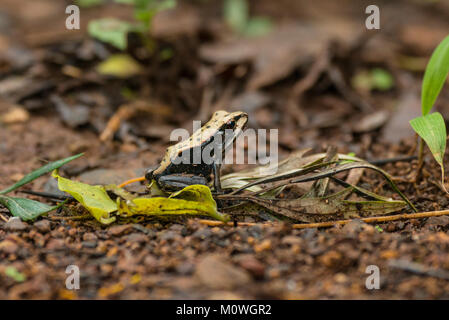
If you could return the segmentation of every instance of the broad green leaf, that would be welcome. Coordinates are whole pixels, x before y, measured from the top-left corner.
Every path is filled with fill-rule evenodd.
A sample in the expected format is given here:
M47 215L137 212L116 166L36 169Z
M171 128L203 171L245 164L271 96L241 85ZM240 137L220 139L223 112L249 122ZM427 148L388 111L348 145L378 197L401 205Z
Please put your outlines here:
M441 114L437 112L429 114L412 119L410 123L415 132L425 141L432 153L435 159L441 167L442 177L442 184L444 188L444 167L443 160L446 147L446 128L444 120Z
M108 195L104 188L100 186L93 186L61 177L55 170L52 176L58 179L58 188L62 191L69 193L89 211L93 215L95 219L104 224L108 224L113 222L116 219L109 214L116 211L117 211L117 205Z
M5 275L13 279L17 282L23 282L26 280L26 276L22 273L18 271L15 267L11 266L9 266L4 270Z
M0 196L0 204L6 207L10 211L12 215L20 218L25 221L32 220L59 207L60 206L49 206L40 202L28 199L11 197L7 196Z
M446 80L449 70L449 36L447 36L438 46L434 51L427 65L423 81L421 99L422 115L427 115L432 108Z
M140 65L130 56L126 54L117 54L111 56L107 59L99 64L96 70L101 74L110 76L114 76L120 78L126 78L134 76L140 73L142 69L141 65Z
M104 0L76 0L75 3L77 5L83 8L86 8L96 6L101 4L104 3Z
M224 18L227 24L236 32L240 33L244 32L248 22L248 18L249 14L248 4L246 0L226 0L224 4Z
M19 181L12 186L0 191L0 195L5 194L12 191L17 189L22 186L38 178L43 175L53 171L53 170L57 169L67 163L80 157L84 154L80 152L80 154L60 160L49 163L38 169L32 172L24 177Z
M168 198L161 197L145 198L138 198L128 201L120 201L119 208L119 213L124 216L141 215L196 215L209 216L221 221L226 221L229 219L217 211L217 206L208 187L203 185L191 185L173 194Z
M253 36L253 37L266 35L268 33L273 29L273 25L270 19L266 17L254 17L249 20L246 26L244 31L245 35L249 36Z
M121 50L126 49L127 45L127 34L135 28L131 23L112 18L105 18L101 19L90 21L88 27L88 31L91 36L99 40L109 44Z

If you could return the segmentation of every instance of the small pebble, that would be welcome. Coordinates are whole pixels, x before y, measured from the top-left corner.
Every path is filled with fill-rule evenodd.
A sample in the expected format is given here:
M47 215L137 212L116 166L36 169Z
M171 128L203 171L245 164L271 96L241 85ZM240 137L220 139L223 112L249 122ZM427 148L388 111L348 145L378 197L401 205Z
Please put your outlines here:
M26 229L27 228L26 224L22 222L22 220L18 217L12 217L6 222L5 227L6 229L10 231L22 231Z
M45 233L51 231L51 228L50 221L45 219L44 220L40 220L34 223L33 226L37 228L40 232Z

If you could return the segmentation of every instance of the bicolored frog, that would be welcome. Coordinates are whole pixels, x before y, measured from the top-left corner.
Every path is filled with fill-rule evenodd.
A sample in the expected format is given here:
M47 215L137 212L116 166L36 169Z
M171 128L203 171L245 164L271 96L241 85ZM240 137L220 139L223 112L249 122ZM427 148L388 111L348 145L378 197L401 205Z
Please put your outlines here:
M203 157L203 153L207 148L207 151L212 150L212 154L216 160L218 156L222 158L228 147L232 145L237 136L242 132L248 120L248 115L243 112L235 112L229 113L225 111L217 111L205 125L193 133L189 139L180 142L168 148L165 155L158 168L146 172L145 178L150 182L154 180L157 184L159 188L165 191L175 191L194 184L201 184L206 185L212 180L211 175L214 174L214 187L216 192L221 192L220 177L220 171L221 161L209 161ZM195 153L200 155L200 161L193 161L195 158Z

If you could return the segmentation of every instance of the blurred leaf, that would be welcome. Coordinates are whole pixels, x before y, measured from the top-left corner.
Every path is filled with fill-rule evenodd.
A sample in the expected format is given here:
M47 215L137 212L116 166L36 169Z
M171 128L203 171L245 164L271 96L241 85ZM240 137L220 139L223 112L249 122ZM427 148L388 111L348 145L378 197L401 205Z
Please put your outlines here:
M143 23L142 32L145 32L150 26L152 20L155 15L159 12L165 10L171 9L175 7L177 3L176 0L168 0L156 1L152 0L148 1L142 0L140 2L137 0L137 3L135 7L135 15L134 13L135 18Z
M114 2L122 4L133 4L137 1L135 0L114 0Z
M226 23L236 32L240 33L244 32L248 22L249 11L248 4L246 0L226 0L224 4L224 18Z
M135 61L132 57L126 54L115 54L117 55L112 55L107 59L99 64L97 67L97 72L103 75L113 76L119 78L127 78L139 74L142 70L142 66Z
M422 110L422 115L427 115L432 108L446 80L449 70L449 36L446 36L434 51L427 65L422 86L421 104Z
M363 70L357 73L352 79L352 86L356 89L360 91L366 91L377 90L384 91L388 90L392 88L394 84L394 80L391 74L387 70L376 68L372 70Z
M4 270L5 275L13 279L17 282L23 282L26 280L26 276L22 273L18 271L15 267L11 266L9 266Z
M444 120L441 114L437 112L429 114L412 119L410 123L415 132L425 141L433 155L438 164L440 165L442 174L442 184L444 188L444 166L443 162L446 145L446 128Z
M249 20L247 25L246 26L244 31L245 35L252 36L261 36L265 35L270 32L273 28L273 25L270 19L265 17L254 17Z
M392 88L394 84L394 80L391 74L386 70L378 68L376 68L372 70L372 85L373 89L384 91L388 90Z
M40 202L28 199L11 197L5 196L0 196L0 204L4 205L10 211L12 215L20 218L25 221L32 220L59 207L60 206L49 206Z
M194 215L209 216L221 221L227 221L228 218L218 212L216 203L212 196L210 189L206 186L202 185L191 185L173 194L168 198L161 197L145 198L137 198L127 201L120 201L119 209L119 213L124 216L141 215Z
M127 22L112 18L105 18L94 20L89 22L88 29L89 34L93 37L99 40L109 44L121 50L126 49L127 45L127 34L135 28L132 24Z
M159 11L172 9L176 7L177 1L175 0L164 0L157 3L157 10Z
M74 156L70 157L64 159L49 163L38 169L32 172L24 177L19 181L12 186L0 191L0 194L5 194L14 190L38 178L43 175L48 173L60 167L69 162L81 157L84 153L81 153Z
M75 3L77 5L83 8L86 8L96 6L104 3L104 0L76 0Z
M115 217L111 217L110 213L117 211L117 205L108 195L104 188L100 186L93 186L61 177L55 170L52 176L58 179L58 186L59 190L69 193L71 195L79 202L93 215L95 219L104 224L109 224L115 221Z
M146 9L136 9L134 15L135 19L138 20L143 23L141 30L141 32L145 32L145 30L147 30L150 24L151 20L154 16L156 12L156 10L151 10L144 8Z

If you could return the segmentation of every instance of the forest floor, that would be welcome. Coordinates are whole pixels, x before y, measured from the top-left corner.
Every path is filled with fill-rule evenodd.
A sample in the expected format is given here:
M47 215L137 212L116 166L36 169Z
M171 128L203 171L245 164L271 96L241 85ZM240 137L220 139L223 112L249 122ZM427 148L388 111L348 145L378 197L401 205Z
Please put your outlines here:
M145 56L131 40L128 51L146 68L143 73L128 79L105 77L95 72L96 65L116 50L89 37L85 30L89 19L109 16L129 18L132 12L119 5L109 5L81 10L82 26L80 31L64 29L66 2L47 0L2 0L0 4L0 116L0 190L44 163L84 152L83 157L62 167L61 173L88 183L118 183L141 174L144 169L158 164L170 142L170 132L178 127L191 130L192 120L207 120L214 110L246 111L249 115L249 128L278 128L280 159L299 149L312 148L312 152L323 152L334 145L341 154L352 152L363 159L383 159L407 155L414 151L415 136L407 121L420 114L420 85L427 58L449 29L449 5L443 1L378 1L382 16L381 30L367 31L364 26L366 1L288 1L250 1L253 14L270 17L276 26L268 35L257 38L236 38L223 23L220 2L180 1L176 9L160 13L154 21L152 35L156 42L156 53ZM10 213L1 206L0 218L0 299L394 299L449 299L449 216L374 224L357 221L329 228L294 229L290 223L265 223L248 218L238 221L255 222L252 226L206 226L196 218L169 220L121 219L111 226L102 226L93 219L64 219L67 210L52 213L33 222L7 223ZM388 164L381 167L395 178L399 188L420 211L447 210L449 198L438 186L440 168L427 152L422 178L416 185L406 180L417 168L416 160ZM147 104L126 118L115 135L99 139L109 120L120 108L132 108L131 96ZM365 170L358 184L383 195L398 198L380 175ZM373 69L385 70L394 82L382 91L356 82ZM67 290L65 284L68 265L77 265L81 270L80 290ZM42 177L24 188L55 193L54 178ZM380 269L380 289L367 290L367 268L372 264ZM449 90L444 88L435 108L449 121ZM26 278L7 277L6 270L12 266ZM225 170L231 172L244 166L228 166ZM168 59L159 58L168 50L172 53ZM144 186L132 186L130 190L139 191ZM33 199L49 201L38 197L25 195Z

